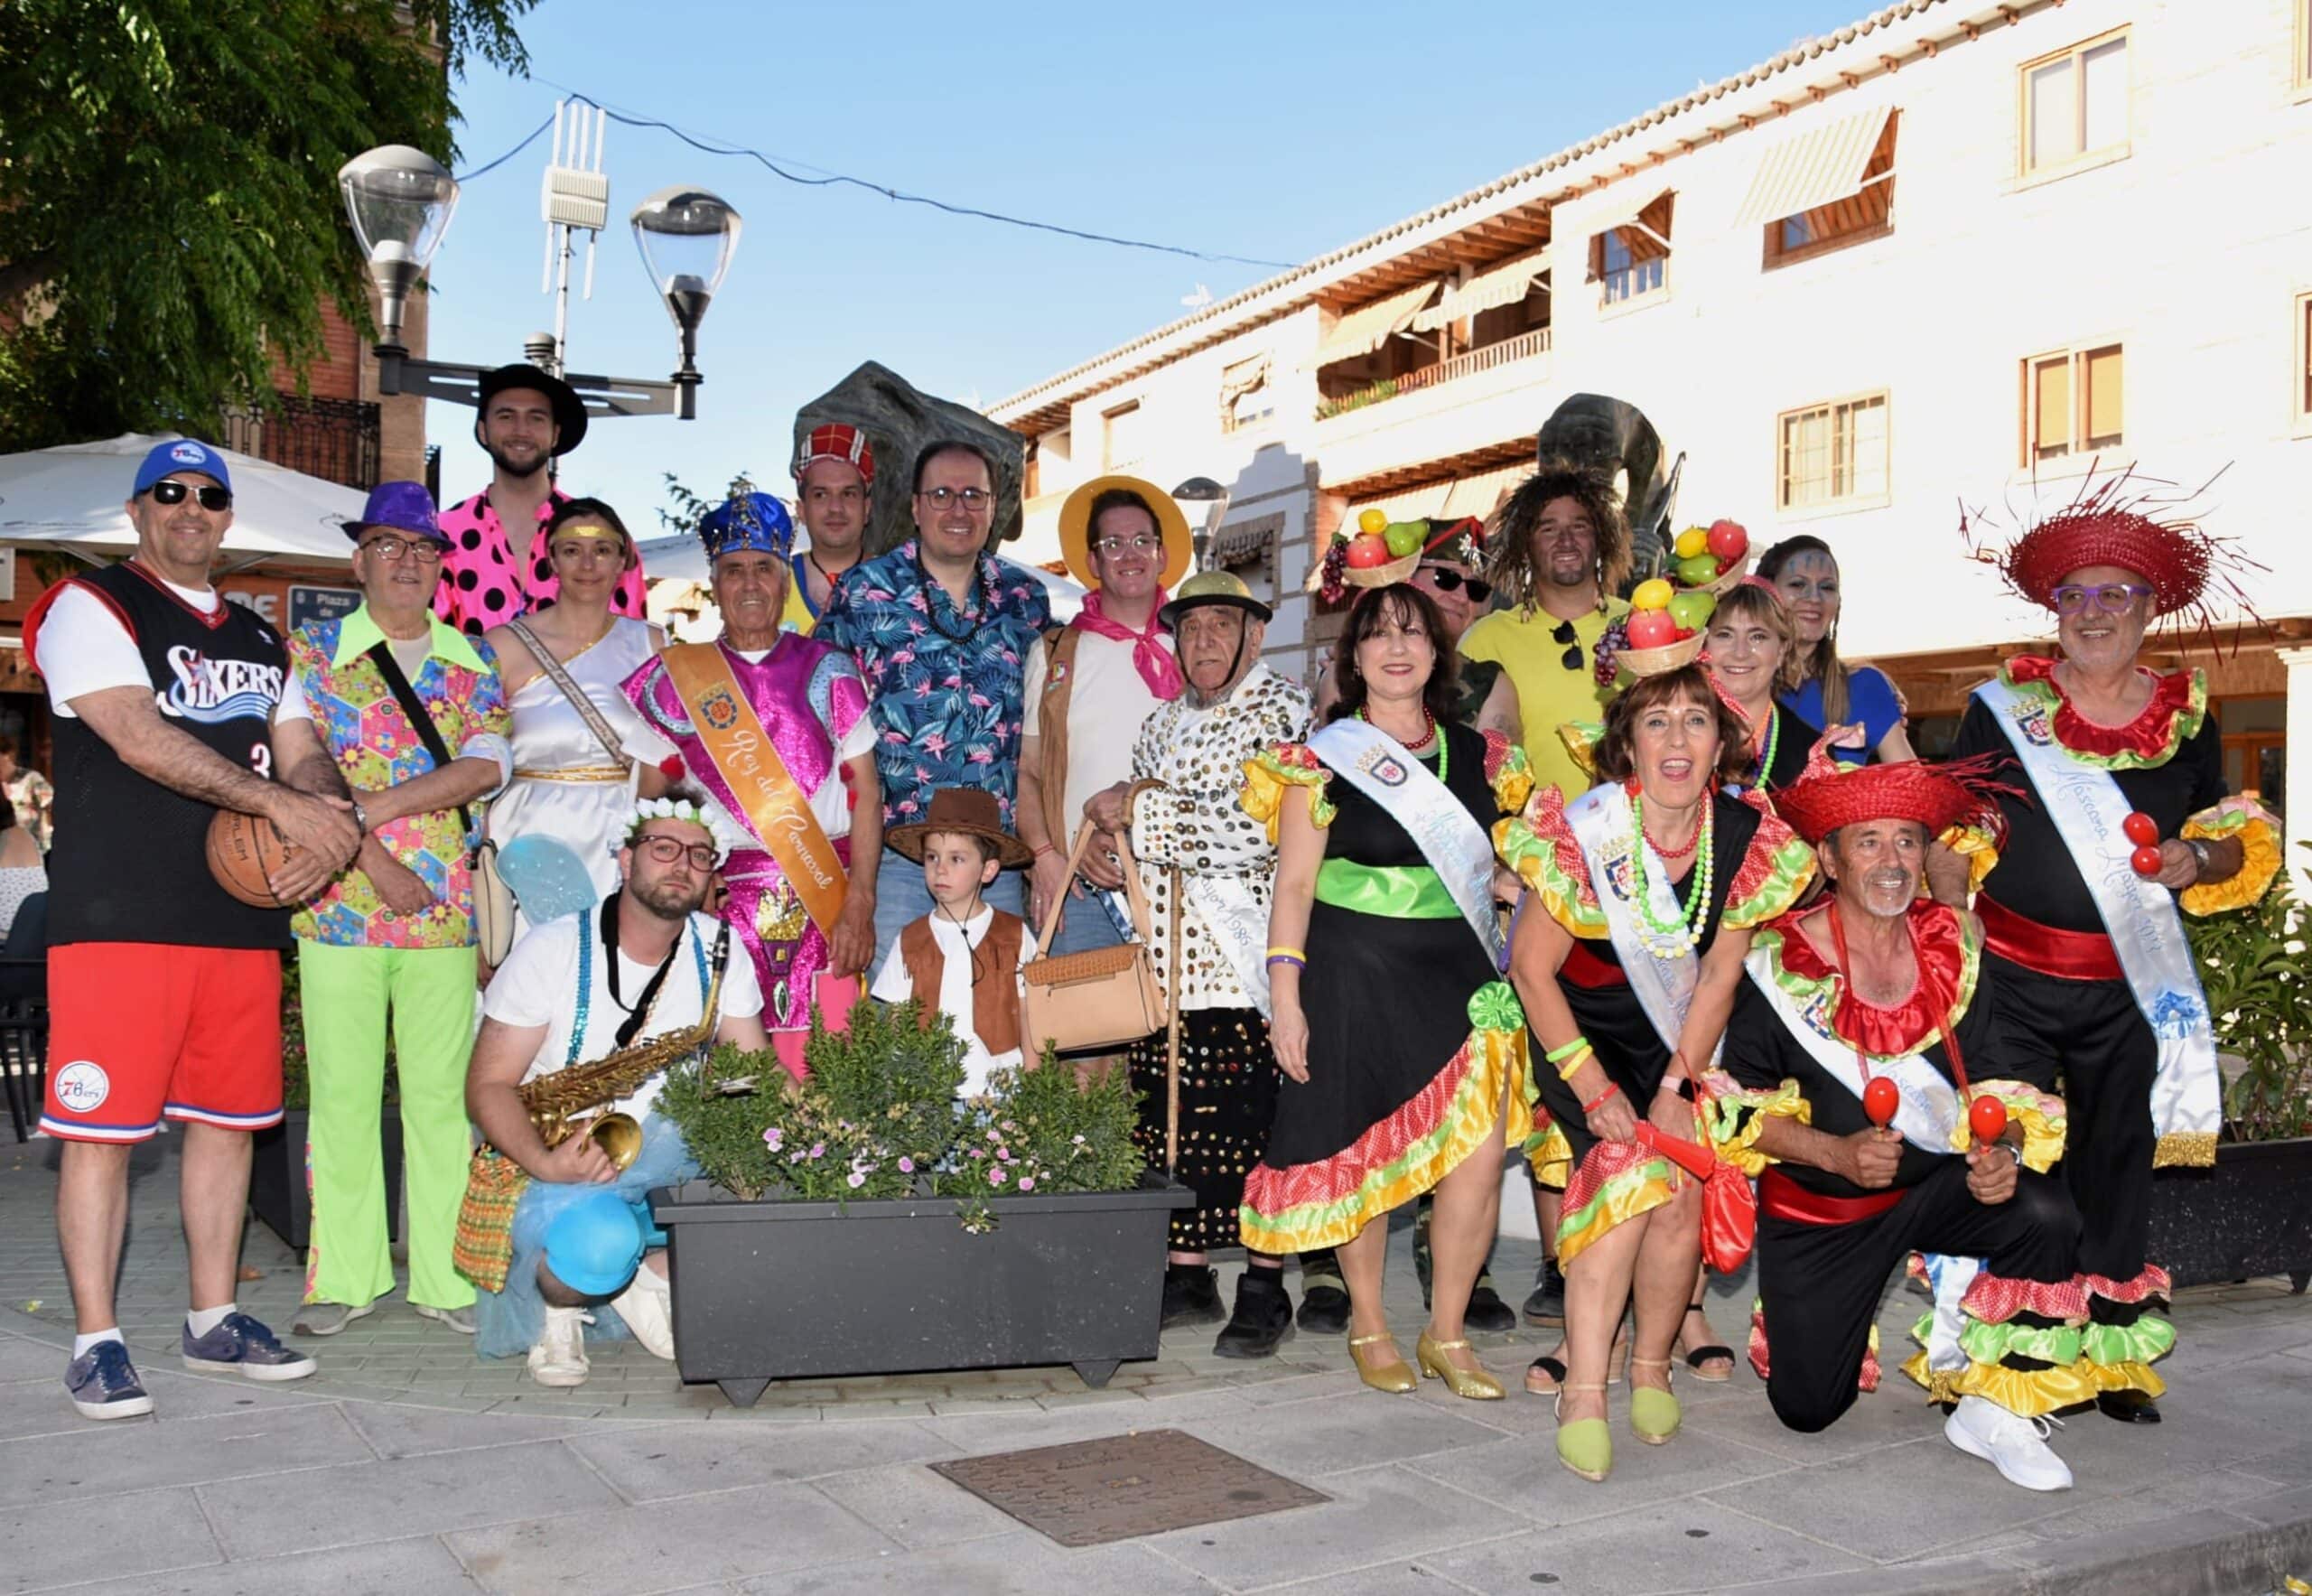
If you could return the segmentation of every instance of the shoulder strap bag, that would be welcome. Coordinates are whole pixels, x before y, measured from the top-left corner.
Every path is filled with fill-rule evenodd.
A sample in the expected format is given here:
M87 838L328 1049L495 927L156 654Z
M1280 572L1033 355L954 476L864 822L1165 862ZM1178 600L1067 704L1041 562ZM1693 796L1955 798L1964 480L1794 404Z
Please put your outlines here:
M586 692L581 687L547 645L538 639L521 618L513 619L504 623L531 654L544 674L572 705L613 763L630 770L635 761L624 751L620 739Z
M470 841L469 862L472 875L473 922L480 962L493 968L503 963L514 938L516 901L497 869L497 845L482 836L474 824L469 805L457 806L462 833ZM367 652L439 770L447 766L452 758L441 735L386 643L381 640Z
M1027 1058L1039 1059L1047 1045L1061 1052L1114 1050L1163 1029L1167 1022L1166 999L1152 964L1150 911L1126 839L1119 836L1117 847L1137 942L1049 957L1048 952L1059 919L1052 915L1037 940L1035 957L1022 969L1021 1032ZM1095 829L1088 820L1079 826L1067 860L1067 875L1072 881Z

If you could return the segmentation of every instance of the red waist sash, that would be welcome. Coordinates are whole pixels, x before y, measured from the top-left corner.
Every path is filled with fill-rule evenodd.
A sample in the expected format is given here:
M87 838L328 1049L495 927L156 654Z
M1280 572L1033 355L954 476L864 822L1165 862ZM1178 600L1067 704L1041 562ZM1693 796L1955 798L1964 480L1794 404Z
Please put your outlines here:
M1627 975L1618 964L1605 960L1590 951L1585 942L1578 938L1573 941L1559 972L1562 979L1588 989L1628 985Z
M1813 1225L1841 1225L1871 1218L1887 1211L1901 1201L1908 1188L1892 1188L1857 1198L1837 1198L1819 1194L1805 1189L1770 1165L1760 1177L1758 1193L1761 1209L1771 1217Z
M2124 979L2124 974L2110 938L2103 934L2065 930L2048 927L2018 915L1986 895L1978 895L1974 907L1984 927L1987 946L1991 952L2035 972L2055 977L2082 981Z

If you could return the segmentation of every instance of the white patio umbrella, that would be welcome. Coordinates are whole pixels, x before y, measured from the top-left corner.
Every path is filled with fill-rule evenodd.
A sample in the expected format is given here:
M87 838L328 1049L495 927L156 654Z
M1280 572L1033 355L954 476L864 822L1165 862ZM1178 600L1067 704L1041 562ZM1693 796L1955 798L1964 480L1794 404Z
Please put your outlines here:
M126 555L138 541L125 509L138 462L152 446L170 434L127 434L112 439L0 456L0 543L99 555ZM352 547L341 530L345 521L358 518L366 502L363 492L230 450L219 450L231 473L235 519L221 546L224 565L243 568L266 558L290 558L304 564L345 565Z

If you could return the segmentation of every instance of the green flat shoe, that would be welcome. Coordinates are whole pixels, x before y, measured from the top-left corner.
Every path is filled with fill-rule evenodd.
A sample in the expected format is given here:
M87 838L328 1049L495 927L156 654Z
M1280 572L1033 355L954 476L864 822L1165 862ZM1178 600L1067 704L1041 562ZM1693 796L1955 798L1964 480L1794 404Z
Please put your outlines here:
M1638 1385L1633 1378L1629 1395L1629 1422L1634 1433L1643 1443L1661 1445L1676 1435L1682 1424L1682 1406L1670 1390ZM1661 1367L1667 1376L1670 1361L1631 1358L1631 1367Z
M1612 1466L1612 1443L1609 1425L1604 1418L1560 1422L1554 1439L1558 1459L1566 1469L1590 1482L1602 1483L1608 1478ZM1560 1396L1566 1391L1604 1391L1603 1385L1561 1386Z

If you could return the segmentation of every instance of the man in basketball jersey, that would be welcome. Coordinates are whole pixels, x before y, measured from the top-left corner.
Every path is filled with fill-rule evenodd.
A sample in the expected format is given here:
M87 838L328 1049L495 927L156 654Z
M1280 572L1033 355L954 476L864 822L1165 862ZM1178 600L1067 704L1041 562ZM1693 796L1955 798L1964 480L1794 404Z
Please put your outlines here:
M182 1131L181 1202L190 1258L190 1311L181 1337L184 1367L271 1381L303 1377L316 1367L236 1307L234 1289L254 1132L281 1121L280 950L288 941L288 910L252 908L226 894L206 867L206 830L219 807L267 817L294 850L271 883L287 902L313 894L352 858L362 834L340 781L308 719L276 720L285 669L282 638L251 610L222 602L208 574L232 518L232 486L224 457L191 439L167 439L144 455L126 509L139 542L130 560L58 583L37 601L23 623L24 649L44 679L53 712L58 818L51 860L51 1066L42 1129L62 1143L56 1218L79 1330L65 1384L80 1414L105 1420L151 1412L118 1328L113 1296L126 1216L129 1151L172 1118Z

